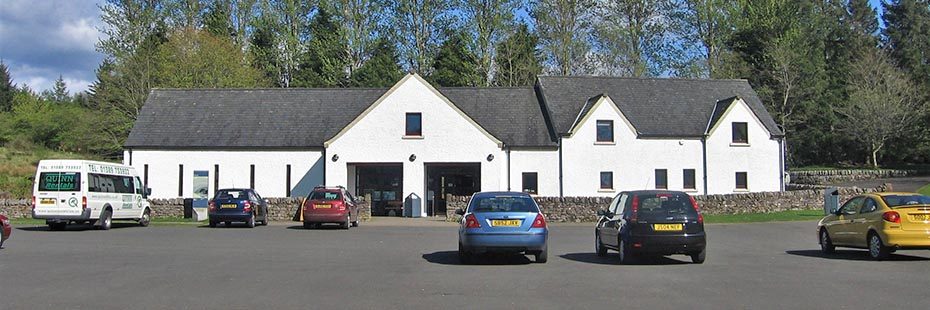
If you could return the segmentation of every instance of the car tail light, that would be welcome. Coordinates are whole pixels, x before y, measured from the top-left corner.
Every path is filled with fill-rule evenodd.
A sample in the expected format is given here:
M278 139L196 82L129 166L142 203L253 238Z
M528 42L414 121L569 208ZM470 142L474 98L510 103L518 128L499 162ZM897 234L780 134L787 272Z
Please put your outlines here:
M471 229L472 228L480 228L481 226L474 214L470 214L465 217L465 228Z
M248 201L244 201L243 204L244 211L249 212L247 211L251 211L251 203Z
M537 215L531 227L532 228L546 228L547 224L545 218L541 215L543 214L537 214Z
M214 211L216 210L216 206L215 202L211 199L208 203L208 210L210 211Z
M343 203L339 203L337 204L338 206L338 210L340 211L344 211L346 208L345 204Z
M32 196L32 206L31 204L32 209L35 209L36 207L36 196Z
M629 219L629 221L634 223L637 222L638 217L639 197L634 195L632 199L631 206L631 215Z
M88 204L87 197L88 196L82 196L82 210L86 209Z
M901 224L901 218L898 212L894 211L888 211L883 213L882 217L884 221Z
M698 223L704 224L703 223L704 221L703 216L700 212L699 207L696 201L693 196L689 196L690 201L695 211L698 215Z

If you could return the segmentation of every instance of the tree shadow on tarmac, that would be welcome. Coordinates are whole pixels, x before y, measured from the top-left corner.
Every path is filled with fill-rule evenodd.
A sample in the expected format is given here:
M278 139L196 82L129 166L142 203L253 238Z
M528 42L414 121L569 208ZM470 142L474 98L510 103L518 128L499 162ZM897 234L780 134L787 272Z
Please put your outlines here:
M818 258L834 260L868 261L872 260L867 251L865 250L836 250L836 252L832 254L825 254L818 250L790 250L785 253L792 255ZM888 261L930 261L930 258L916 256L897 254L896 253L888 256L885 260Z
M441 251L422 255L422 258L431 263L445 265L522 265L531 264L532 262L527 256L519 254L500 254L496 253L486 254L474 255L471 263L467 264L463 263L459 260L457 251Z
M607 256L601 257L592 252L582 252L578 253L568 253L559 256L565 259L578 262L594 264L611 265L620 265L618 254L612 253L608 253ZM689 264L689 261L683 261L668 257L669 256L646 256L642 257L638 257L631 262L623 265L668 265Z

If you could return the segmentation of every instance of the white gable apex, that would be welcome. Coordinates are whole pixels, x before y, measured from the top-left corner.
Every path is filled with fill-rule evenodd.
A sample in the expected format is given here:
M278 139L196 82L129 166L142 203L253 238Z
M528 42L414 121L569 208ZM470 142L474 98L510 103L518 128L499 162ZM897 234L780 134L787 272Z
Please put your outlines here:
M639 133L629 120L610 97L606 95L599 95L597 99L591 107L583 115L579 115L568 134L571 138L584 124L588 122L592 115L600 109L607 108L611 108L620 119L635 136L639 136Z
M750 115L755 124L771 136L772 134L755 113L742 98L735 97L730 105L726 109L721 116L717 119L715 123L709 125L706 136L712 136L720 126L723 123L727 123L733 114L737 113ZM713 113L717 113L715 105L715 110L712 114L709 122L713 121Z

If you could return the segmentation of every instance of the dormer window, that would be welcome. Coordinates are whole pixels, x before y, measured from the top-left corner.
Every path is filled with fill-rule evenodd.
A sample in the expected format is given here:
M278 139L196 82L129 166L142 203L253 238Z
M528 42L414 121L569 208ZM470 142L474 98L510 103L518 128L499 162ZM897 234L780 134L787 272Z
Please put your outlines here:
M406 113L406 117L405 136L412 137L417 137L422 136L422 113Z
M746 122L732 122L732 144L749 144L748 137L748 127Z
M611 120L597 120L596 124L597 130L597 142L602 143L610 143L614 142L614 138L613 121Z

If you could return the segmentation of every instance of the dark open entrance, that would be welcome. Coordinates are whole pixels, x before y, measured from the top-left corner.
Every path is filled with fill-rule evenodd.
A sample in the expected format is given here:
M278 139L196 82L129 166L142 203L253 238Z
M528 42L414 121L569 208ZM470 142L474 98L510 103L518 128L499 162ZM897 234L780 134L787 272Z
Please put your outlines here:
M356 173L355 182L356 195L360 196L371 195L372 216L402 216L403 199L402 195L403 189L403 166L400 162L395 164L353 164Z
M426 189L425 206L428 216L441 215L445 215L447 211L445 197L448 194L459 196L465 196L470 195L481 190L481 163L429 163L425 165L426 169Z

